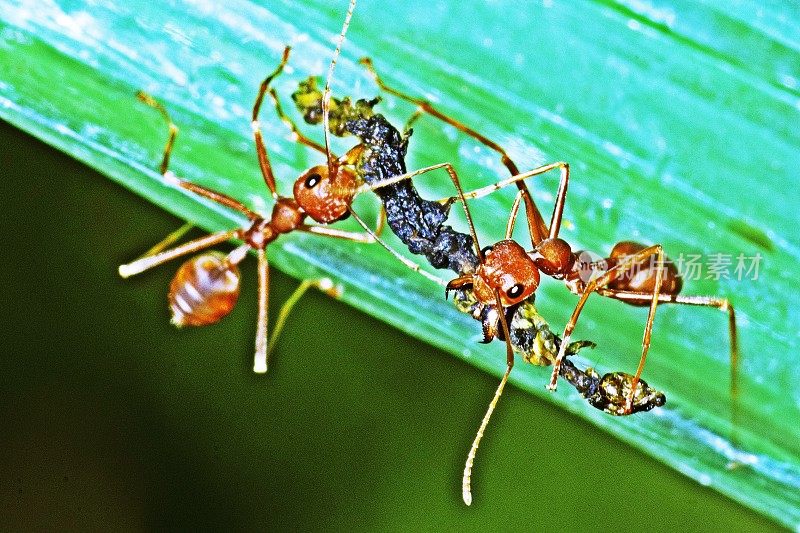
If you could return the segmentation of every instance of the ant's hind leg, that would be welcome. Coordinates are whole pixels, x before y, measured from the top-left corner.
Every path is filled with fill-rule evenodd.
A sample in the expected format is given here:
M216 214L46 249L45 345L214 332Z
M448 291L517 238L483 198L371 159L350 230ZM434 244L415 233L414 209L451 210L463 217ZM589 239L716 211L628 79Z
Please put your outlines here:
M168 138L165 144L161 162L159 166L159 172L163 175L167 175L171 153L179 130L172 120L169 114L164 106L154 98L144 91L138 91L135 96L145 104L155 109L160 113L167 123L168 127ZM148 257L156 254L171 246L190 230L193 228L193 224L187 222L179 228L165 237L165 238L140 256L140 258Z
M214 233L188 242L175 248L150 255L146 255L130 263L122 265L118 268L119 273L121 277L126 278L132 276L181 256L195 252L227 241L238 236L240 230L236 229Z
M735 446L738 440L736 433L739 416L739 360L738 333L734 306L725 298L707 296L659 294L659 304L677 304L715 308L727 314L730 346L730 382L732 442ZM645 303L651 300L651 295L633 292L608 289L600 289L596 291L603 296L634 304Z
M275 348L277 341L283 330L290 314L303 295L311 288L315 288L328 295L335 298L339 298L342 293L342 287L336 284L328 277L314 280L304 280L300 284L284 303L279 311L277 319L272 329L272 333L269 338L267 356L271 355ZM267 371L265 365L263 372Z
M164 177L164 181L169 184L178 186L215 201L240 212L252 220L260 217L241 203L228 196L181 179L168 169L170 157L178 130L177 126L173 123L169 114L164 106L150 95L142 91L138 91L136 95L139 100L158 111L168 124L169 133L159 170ZM154 247L163 249L169 245L172 234L163 241ZM184 234L192 226L185 227ZM179 234L172 242L181 236ZM180 228L177 233L184 229ZM285 54L289 54L287 49Z

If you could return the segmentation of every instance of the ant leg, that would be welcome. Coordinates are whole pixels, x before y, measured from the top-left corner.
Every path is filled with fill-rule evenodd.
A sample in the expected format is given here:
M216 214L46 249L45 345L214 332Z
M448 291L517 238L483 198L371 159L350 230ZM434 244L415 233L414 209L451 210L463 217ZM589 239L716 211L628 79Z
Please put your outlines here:
M161 241L154 245L149 249L138 257L137 260L155 255L168 248L174 244L184 236L188 232L195 226L190 222L185 222L182 226L170 233Z
M177 134L179 130L172 120L168 112L164 106L149 94L141 90L136 92L136 97L145 104L157 110L162 116L167 123L169 132L159 168L159 172L163 175L167 174L171 154ZM170 234L139 257L141 258L155 255L165 249L177 242L180 238L193 228L193 224L187 222L175 231Z
M261 105L264 97L272 80L282 72L288 60L291 47L287 46L284 50L281 61L276 69L262 81L252 111L252 119L251 126L253 131L259 163L264 180L274 199L278 198L275 179L261 131L260 124L258 117Z
M214 233L194 240L170 250L163 251L192 228L193 224L187 223L154 246L136 261L119 267L119 272L122 277L126 278L139 273L177 257L203 249L228 240L238 235L240 230L231 230ZM139 100L159 111L169 126L169 134L159 169L168 184L176 185L236 210L242 213L252 220L260 217L241 203L225 195L177 178L168 168L171 153L178 130L164 106L151 96L143 91L138 91L136 95Z
M461 201L470 229L477 255L481 261L483 258L471 214L466 202L467 195L463 192L458 176L453 166L449 163L441 163L399 175L394 176L384 180L370 184L363 184L355 190L356 194L368 190L376 190L383 187L389 186L407 179L442 168L446 169L458 192L457 198ZM561 189L565 195L568 176L568 165L564 163L556 163L515 177L504 180L510 183L514 182L519 183L527 177L561 166L565 175L562 179ZM507 230L509 234L513 229L513 221L520 201L515 201L514 206ZM490 186L480 195L475 190L470 198L484 196L500 187ZM457 197L450 197L439 201L443 203L452 203ZM521 190L519 196L525 197Z
M727 314L728 318L732 388L733 389L738 366L739 355L738 350L738 336L734 306L725 298L705 296L660 294L658 303L672 303L695 306L713 307ZM651 295L627 291L608 289L598 289L598 294L625 302L642 302L651 300Z
M499 154L502 162L507 168L512 175L520 173L518 169L507 153L501 146L485 136L461 122L440 112L428 101L422 98L415 97L400 91L386 84L378 74L371 59L367 57L363 57L359 61L367 70L379 88L389 93L417 106L419 113L426 113L454 127L460 131L482 143Z
M510 211L509 217L506 228L505 239L508 240L512 239L512 235L514 230L516 219L520 204L522 200L522 194L520 190L516 195Z
M380 222L377 227L377 232L370 229L366 223L354 212L349 210L354 219L365 229L365 233L358 233L341 230L325 226L299 226L298 229L305 232L314 234L343 239L355 242L367 244L378 243L388 251L397 259L407 267L432 281L446 287L446 283L441 279L421 269L418 265L407 258L401 255L385 243L379 236L378 232L383 230L384 222ZM385 218L381 216L381 221Z
M360 216L359 216L353 211L352 206L348 206L348 211L353 218L365 229L366 233L372 237L372 240L368 242L380 242L379 237L382 235L386 225L386 211L385 206L381 203L379 208L379 212L376 218L374 230L369 228Z
M728 314L728 322L730 349L730 393L732 405L731 414L731 421L734 432L731 441L736 442L735 428L737 428L739 396L739 359L738 336L735 311L733 306L728 299L707 296L659 294L658 304L671 303L695 306L712 307ZM651 295L633 292L608 289L598 289L598 294L625 302L639 303L651 300Z
M386 213L385 208L381 203L374 230L370 229L364 221L353 211L351 206L347 207L349 214L366 230L366 234L341 230L327 226L307 225L302 225L298 227L301 231L344 239L366 244L371 244L377 241L380 241L379 236L383 233L386 223Z
M282 306L278 314L278 317L272 329L272 333L269 338L267 354L269 356L273 352L279 337L282 332L290 314L300 299L308 289L314 287L318 289L329 296L336 298L340 297L342 293L341 287L336 285L330 278L323 278L315 280L303 280Z
M242 204L219 193L209 194L203 194L200 187L178 179L168 168L171 154L177 134L179 130L172 120L167 110L161 103L144 91L139 91L135 94L139 100L158 111L167 123L169 131L168 137L160 165L159 170L167 182L181 186L210 198L244 213L252 220L256 215L245 208ZM155 245L140 257L146 257L155 255L164 249L169 247L193 227L193 224L187 222L177 230Z
M355 189L354 194L359 194L366 191L372 191L401 182L405 180L412 179L417 176L442 168L452 168L451 163L442 163L437 164L394 176L370 184L364 183Z
M371 237L372 241L379 244L405 266L432 281L446 287L447 283L440 278L421 269L419 265L402 255L391 247L384 241L379 236L378 230L373 231L368 226L351 208L350 214L364 229L367 234ZM381 223L379 229L383 229L383 223ZM381 218L385 220L385 216Z
M284 112L277 93L274 88L270 88L269 91L270 98L272 99L276 112L281 121L289 128L292 133L294 141L298 142L323 154L327 154L325 147L307 137L302 133L294 122Z
M648 295L651 302L642 343L642 353L637 371L631 385L631 393L626 403L626 410L630 411L633 399L646 358L650 343L651 332L663 280L664 264L664 255L661 245L653 245L626 257L613 267L600 276L589 281L586 286L565 328L560 349L554 365L554 371L547 388L552 391L556 389L561 362L564 358L571 334L574 330L578 318L590 294L605 287L619 276L624 274L645 258L655 255L657 267L653 293Z
M527 173L529 178L556 168L560 168L560 181L552 214L547 238L552 239L558 237L561 225L569 180L569 164L565 162L557 162L542 166ZM510 215L509 223L507 227L507 234L510 236L513 231L514 223L519 207L519 200L515 200ZM522 195L522 190L517 194ZM537 241L534 246L538 245Z
M374 235L376 238L381 236L385 228L387 222L387 218L385 206L381 202L380 207L380 211L376 222L376 226L374 231Z
M466 201L466 197L460 184L460 180L454 167L449 163L441 163L403 174L391 177L372 184L364 184L357 188L355 194L368 190L375 190L384 187L389 186L407 179L442 168L446 170L458 192L458 198L461 202L470 228L470 231L478 258L482 261L483 257L474 225L473 220ZM452 197L441 201L443 203L452 203L456 197ZM516 182L521 183L522 178L518 178Z
M471 213L467 204L465 195L461 185L460 180L454 168L451 164L447 163L444 166L450 177L457 191L459 200L460 200L470 229L470 233L474 244L477 256L480 262L483 262L484 258L482 250L479 244ZM502 315L502 306L498 307L500 310ZM498 298L498 304L500 303L499 296Z
M229 240L238 236L241 231L238 229L214 233L188 242L175 248L152 255L143 257L128 264L121 265L118 270L121 277L127 278L164 263L178 257L198 251Z
M365 66L377 85L383 90L417 106L419 112L424 112L454 127L463 133L473 138L499 154L502 162L511 175L518 175L519 171L516 165L504 149L500 145L463 123L442 113L431 105L427 100L409 95L387 85L377 73L370 58L365 57L359 61ZM525 203L529 229L534 246L547 236L548 230L543 218L532 197L525 183L521 182L515 182L522 195Z
M296 228L299 230L308 233L336 238L364 244L371 244L375 242L375 240L372 233L363 233L346 231L335 228L324 226L301 225Z
M268 354L267 347L268 298L269 294L269 266L265 248L259 248L256 250L258 262L258 312L254 364L253 371L256 373L267 373L267 358Z
M506 385L509 376L514 364L514 355L508 324L501 303L499 292L495 289L496 309L500 310L499 314L499 318L506 341L507 361L507 368L484 416L478 430L467 457L462 479L462 497L465 504L469 506L472 502L471 485L471 474L476 454L486 428Z
M458 192L458 199L461 200L470 229L471 234L475 247L477 256L482 259L482 255L474 225L459 178L455 169L450 163L441 163L403 174L395 176L370 184L364 184L358 187L355 191L356 194L369 190L373 191L380 188L392 185L405 180L414 178L416 176L423 174L442 168L446 170ZM442 203L452 203L455 197L442 200Z
M253 221L261 218L261 216L250 209L240 202L224 194L178 178L175 175L168 171L164 176L167 183L177 186L214 201L220 204L244 214L249 220Z
M164 106L154 98L144 91L137 91L136 97L145 104L156 109L160 113L167 123L169 131L167 142L166 142L159 170L160 174L165 174L168 168L170 156L172 151L177 134L179 130L172 120L169 114Z
M569 164L565 162L555 162L509 177L494 184L469 191L464 194L464 199L474 199L481 198L507 186L538 175L546 173L557 168L560 170L560 180L549 229L546 234L548 238L555 238L559 234L570 175ZM513 231L520 202L524 197L523 191L519 191L511 210L506 234L508 239ZM456 197L448 197L438 201L442 203L452 202Z

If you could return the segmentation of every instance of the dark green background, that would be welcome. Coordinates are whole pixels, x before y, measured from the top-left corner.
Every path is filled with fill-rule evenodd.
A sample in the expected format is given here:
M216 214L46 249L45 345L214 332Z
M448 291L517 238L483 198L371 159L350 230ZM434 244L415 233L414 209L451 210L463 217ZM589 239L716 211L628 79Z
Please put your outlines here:
M242 300L230 318L211 328L177 331L169 324L164 294L176 264L124 282L115 269L179 225L179 221L62 154L3 123L0 127L4 285L2 375L0 458L0 529L99 528L340 529L455 528L649 530L762 530L774 527L769 521L669 469L563 411L510 388L478 455L473 508L461 504L460 478L466 451L497 380L314 291L305 298L288 324L267 377L250 373L255 317L254 261L246 262ZM271 292L273 314L297 283L275 272Z

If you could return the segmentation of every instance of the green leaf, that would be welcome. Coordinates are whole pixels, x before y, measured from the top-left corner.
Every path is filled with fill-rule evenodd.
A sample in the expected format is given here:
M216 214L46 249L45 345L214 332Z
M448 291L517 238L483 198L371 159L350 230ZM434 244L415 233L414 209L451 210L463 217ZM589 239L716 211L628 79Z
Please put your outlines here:
M407 92L431 98L444 111L500 142L523 169L556 160L570 161L572 172L564 235L574 246L603 254L624 238L662 244L675 261L699 255L703 271L685 284L684 293L730 297L736 306L741 336L741 448L730 446L727 335L725 316L712 310L661 306L644 379L667 394L668 406L645 415L616 419L595 411L562 384L557 394L546 393L547 369L518 365L511 377L515 385L559 404L682 471L790 527L800 528L800 405L795 272L799 258L797 170L800 166L800 53L800 11L794 3L723 3L595 2L525 6L508 0L485 5L447 5L413 0L391 13L377 2L358 6L334 83L335 93L372 98L378 91L355 60L369 54L388 82ZM82 160L159 205L210 230L241 222L232 213L165 185L155 170L166 133L160 117L132 96L141 88L160 98L181 128L172 167L180 176L234 196L262 211L270 208L253 152L248 114L259 82L276 64L285 43L293 45L292 68L275 85L285 100L302 78L324 72L344 14L344 3L309 2L301 9L289 1L264 8L245 1L168 6L137 2L111 7L64 1L40 5L0 0L0 116ZM397 265L382 249L293 234L270 248L271 263L299 278L330 275L345 285L344 300L499 376L504 364L502 345L478 346L479 325L444 302L437 287ZM597 342L597 348L582 355L601 371L634 370L646 312L598 298L588 304L575 336ZM409 168L446 161L454 162L469 189L496 181L505 174L496 155L427 116L416 123L409 150ZM290 140L283 125L266 107L262 115L270 153L284 192L300 170L321 160ZM481 239L500 239L513 192L504 191L473 205ZM536 303L556 330L563 326L576 301L559 283L544 283ZM380 111L401 125L414 109L386 94ZM452 193L443 175L418 179L419 187L430 197ZM555 178L533 184L540 205L551 204ZM715 279L707 267L715 259L731 259L727 278ZM757 273L736 272L738 256L761 258ZM356 205L367 218L376 212L376 201L365 196ZM737 458L749 464L731 471L725 465ZM350 145L336 140L339 154Z

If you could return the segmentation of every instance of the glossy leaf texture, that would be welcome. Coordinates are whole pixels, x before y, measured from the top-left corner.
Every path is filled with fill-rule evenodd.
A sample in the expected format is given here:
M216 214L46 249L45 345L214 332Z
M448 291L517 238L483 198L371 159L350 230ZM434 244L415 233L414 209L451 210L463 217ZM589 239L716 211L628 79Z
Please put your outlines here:
M564 384L555 395L544 391L550 370L518 365L511 378L517 386L558 403L688 475L795 529L800 528L800 404L796 275L800 258L798 172L800 161L800 8L793 2L690 2L636 1L436 3L414 0L386 8L384 3L365 0L358 6L333 85L335 94L370 98L379 92L356 60L367 54L392 86L423 97L506 147L522 169L561 159L573 166L563 236L578 248L606 254L615 242L628 239L662 244L688 275L684 293L730 297L737 309L741 346L740 445L731 446L728 344L725 316L715 310L660 306L644 378L668 396L668 406L647 414L615 419L592 409ZM164 184L155 170L166 131L160 117L133 97L140 88L161 99L181 128L171 168L183 178L227 193L264 212L272 206L257 168L248 115L260 81L276 65L285 44L293 45L290 67L275 85L290 112L289 93L309 74L324 75L347 2L271 2L268 7L245 1L100 2L0 0L0 115L178 215L211 230L241 222L237 215ZM504 366L502 345L479 346L480 327L443 300L439 287L399 265L380 248L294 234L270 247L271 263L300 279L328 275L345 285L344 300L499 376ZM635 369L646 311L595 298L588 306L575 335L599 343L580 363L596 365L601 372ZM416 121L408 158L410 169L447 160L455 164L469 189L494 182L505 175L497 155L428 116ZM293 142L267 105L261 117L282 192L287 193L298 172L322 159ZM514 192L503 191L472 204L482 241L500 239ZM564 326L576 299L555 281L540 288L537 304L556 330ZM418 178L418 186L429 198L453 194L444 173ZM411 115L414 107L385 94L380 110L399 126ZM553 175L533 184L538 203L551 206L557 181ZM365 194L356 204L366 218L377 213L377 201ZM54 168L50 188L69 178ZM333 147L341 154L353 141L336 139ZM321 140L320 128L307 127L309 134ZM746 464L733 470L725 468L732 460Z

